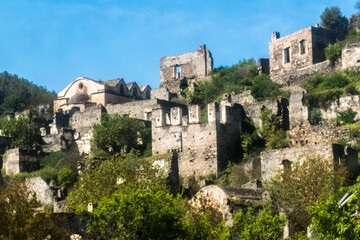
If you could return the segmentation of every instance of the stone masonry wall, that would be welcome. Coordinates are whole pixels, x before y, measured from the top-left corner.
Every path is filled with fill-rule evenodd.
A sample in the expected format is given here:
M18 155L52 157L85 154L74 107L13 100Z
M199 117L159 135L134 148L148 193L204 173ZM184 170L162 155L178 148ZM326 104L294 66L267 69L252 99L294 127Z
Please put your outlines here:
M360 66L360 44L358 43L354 43L346 46L342 51L342 68L344 69L346 68L359 70Z
M213 68L213 62L210 51L206 49L205 45L201 45L199 51L170 56L160 58L160 87L168 87L170 92L177 93L179 90L180 81L185 78L189 79L193 79L193 81L197 81L205 79L212 70Z
M262 152L260 158L261 156L261 175L263 180L268 180L276 174L278 170L283 168L284 160L286 161L295 162L299 161L301 162L305 160L307 156L317 155L321 155L322 157L329 158L333 159L333 152L332 145L314 145L312 146L308 146L287 148L268 151Z
M170 112L170 122L166 118L166 114L163 108L158 108L153 110L152 131L152 146L154 155L173 151L178 152L179 161L178 159L179 175L185 178L192 175L197 175L197 176L210 173L217 173L217 130L216 121L212 121L210 116L209 124L200 124L200 110L198 106L189 108L189 116L182 116L182 111L178 108L172 108Z
M271 78L274 82L287 86L294 86L298 85L299 86L305 84L308 79L316 74L319 74L330 75L336 72L340 67L340 65L331 66L330 62L327 59L326 61L294 70L279 75L273 76Z
M13 148L15 149L8 149L4 157L3 162L3 166L6 170L6 174L9 175L13 175L22 172L29 172L34 171L39 169L39 163L41 159L41 156L37 155L36 152L29 152L22 150L18 148Z
M350 134L348 128L338 128L334 125L329 124L324 121L319 125L314 126L310 125L309 118L309 111L308 107L304 105L304 90L299 87L294 87L292 91L290 98L289 109L290 129L289 134L289 142L291 146L316 145L321 144L334 143L341 139L344 139L350 142L351 140Z
M356 121L360 119L360 96L358 95L350 95L352 96L347 96L341 97L335 101L331 103L329 108L325 109L321 109L322 117L325 120L336 118L336 112L339 111L344 111L350 108L351 109L356 112L358 113L355 117Z

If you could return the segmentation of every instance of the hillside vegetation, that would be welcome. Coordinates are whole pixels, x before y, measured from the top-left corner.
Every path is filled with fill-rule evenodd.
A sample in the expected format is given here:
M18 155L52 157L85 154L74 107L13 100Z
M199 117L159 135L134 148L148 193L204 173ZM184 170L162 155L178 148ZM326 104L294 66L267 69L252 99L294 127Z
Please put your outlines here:
M5 71L6 72L0 73L0 114L8 112L14 112L34 109L35 106L46 104L51 104L56 97L56 93L48 91L46 88L36 85L26 79L20 78L16 75L12 75Z

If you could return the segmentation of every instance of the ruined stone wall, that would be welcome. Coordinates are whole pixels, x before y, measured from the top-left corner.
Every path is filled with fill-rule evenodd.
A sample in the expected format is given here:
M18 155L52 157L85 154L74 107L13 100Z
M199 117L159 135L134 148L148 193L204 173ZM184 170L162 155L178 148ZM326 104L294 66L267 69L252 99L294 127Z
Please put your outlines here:
M346 68L359 70L360 66L360 44L358 43L354 43L346 46L342 51L342 68L344 69Z
M170 101L171 94L170 93L168 89L164 87L162 88L152 89L151 94L151 99L161 99L166 101Z
M258 58L258 63L257 63L259 74L264 74L269 75L270 73L270 63L268 58L260 58L259 60Z
M261 121L260 117L262 109L266 108L265 107L271 110L273 114L279 115L278 114L280 113L281 109L280 110L281 107L278 101L279 100L266 100L268 101L264 101L256 103L250 104L246 104L242 105L245 112L246 117L252 119L256 127L257 126L261 126Z
M178 157L179 175L185 179L190 176L194 175L197 177L209 174L218 174L226 165L226 161L238 157L236 152L240 143L241 119L241 107L238 105L220 105L213 103L208 105L208 123L200 123L200 110L199 106L190 106L186 115L185 115L180 107L171 108L169 112L162 106L153 110L152 129L152 146L154 155L173 151L178 152Z
M170 56L160 58L160 87L168 87L169 91L175 93L179 92L180 81L185 78L188 79L193 79L190 81L197 81L205 79L208 75L213 69L213 62L210 51L206 49L205 45L201 45L200 50L193 52Z
M324 49L330 44L335 43L337 39L341 40L343 37L343 33L335 31L325 29L321 27L312 27L312 40L313 60L313 64L318 63L326 60L325 52Z
M251 94L251 92L249 89L238 94L231 94L231 101L235 103L237 103L243 105L255 103L255 100Z
M360 119L360 96L358 95L350 95L352 96L347 96L341 97L335 101L330 104L330 105L331 106L326 109L321 109L322 117L325 120L336 118L336 112L340 111L344 111L350 108L351 109L356 112L358 113L355 117L356 121Z
M330 75L334 73L340 69L340 65L331 66L330 61L326 60L326 61L312 65L297 69L297 70L290 71L279 75L273 76L271 78L274 82L287 86L294 86L298 85L299 86L305 84L309 78L314 76L315 74L319 74Z
M329 124L324 121L320 124L315 126L311 125L309 119L309 111L308 107L304 105L304 90L299 87L294 87L292 91L290 98L289 107L290 131L289 132L289 142L291 146L295 146L314 145L332 143L338 142L340 139L344 139L350 142L351 138L349 128L338 128L334 125Z
M276 174L279 170L283 168L284 160L286 161L295 162L299 161L301 162L305 160L307 156L320 155L325 158L333 159L333 153L332 144L326 145L318 145L298 147L287 148L268 151L262 152L260 156L261 158L261 176L263 180L268 180Z
M172 108L170 111L170 119L166 120L166 112L163 108L153 109L152 134L152 147L154 155L174 151L178 152L178 164L180 177L181 176L185 178L194 175L198 176L210 173L217 174L217 130L216 121L212 121L210 116L209 123L203 124L200 123L200 110L198 106L189 109L189 116L183 116L181 108ZM211 114L217 114L213 111L210 109Z
M147 100L131 102L121 104L107 105L106 108L106 112L110 114L118 113L119 115L127 114L131 117L144 120L150 120L152 108L157 104L157 100L155 99L150 99L152 100Z
M40 160L41 162L42 156L38 155L35 151L28 151L22 150L18 148L13 148L15 149L9 149L7 150L3 160L3 166L6 170L6 174L9 175L13 175L22 172L29 172L37 170L40 168L39 164Z

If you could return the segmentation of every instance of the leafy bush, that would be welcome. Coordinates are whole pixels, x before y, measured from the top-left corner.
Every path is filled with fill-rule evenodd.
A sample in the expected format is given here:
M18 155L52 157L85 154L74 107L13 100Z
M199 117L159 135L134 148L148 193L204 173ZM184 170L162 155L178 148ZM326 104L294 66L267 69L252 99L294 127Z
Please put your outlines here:
M260 210L256 208L252 207L248 208L245 213L240 209L234 216L234 222L232 227L231 232L233 239L244 239L248 240L257 239L282 239L282 232L285 225L285 216L279 215L273 210L271 206L266 206L265 208Z
M68 167L63 167L58 171L57 176L58 183L63 187L67 187L71 185L71 184L75 182L77 173L75 172Z
M264 140L266 141L266 147L269 149L274 149L286 147L288 146L287 135L286 131L282 130L281 127L281 121L280 123L281 118L272 113L270 109L266 108L264 108L261 113L260 117L262 124L259 130L259 132Z
M261 74L263 75L256 76L254 79L254 83L250 88L252 96L258 101L261 101L269 99L274 99L278 96L281 95L280 89L281 87L282 86L272 81L268 75Z
M288 219L294 223L295 231L304 231L310 223L310 216L307 210L308 207L319 202L340 188L346 175L346 169L338 165L331 159L325 159L320 156L309 156L302 164L299 162L293 162L290 166L280 170L277 175L268 182L268 186L271 194L277 207L285 212Z
M341 57L341 53L343 48L342 44L338 42L337 42L333 44L329 44L325 49L325 53L326 59L330 61L331 65L333 65L334 66L336 61Z
M337 122L341 125L347 124L351 124L355 122L355 120L354 119L357 113L350 108L344 111L340 111L336 112L336 118Z
M313 108L312 110L311 108L310 115L310 121L311 125L317 125L323 120L322 118L322 114L320 109L318 108Z
M56 152L53 151L44 157L43 161L40 162L40 166L44 168L45 167L54 167L58 166L59 162L65 159L66 155L64 152L60 151L56 151Z

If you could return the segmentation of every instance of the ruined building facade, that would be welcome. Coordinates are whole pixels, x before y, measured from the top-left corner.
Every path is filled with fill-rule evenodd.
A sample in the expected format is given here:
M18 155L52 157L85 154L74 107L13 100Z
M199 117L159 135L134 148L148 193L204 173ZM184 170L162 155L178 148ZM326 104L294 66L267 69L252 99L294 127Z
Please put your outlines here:
M172 93L179 93L181 88L189 85L192 83L203 80L208 78L209 74L213 69L213 61L210 50L206 49L205 43L204 45L200 45L200 49L196 51L187 53L170 56L162 57L160 60L160 88L166 88Z
M279 32L272 32L271 42L269 44L270 76L274 76L279 75L312 65L326 60L324 49L326 48L329 43L334 43L340 35L339 33L319 27L314 27L310 26L294 33L281 37Z

